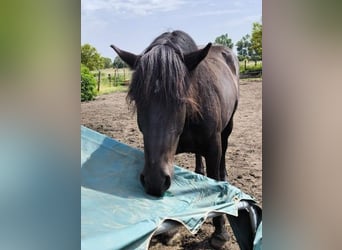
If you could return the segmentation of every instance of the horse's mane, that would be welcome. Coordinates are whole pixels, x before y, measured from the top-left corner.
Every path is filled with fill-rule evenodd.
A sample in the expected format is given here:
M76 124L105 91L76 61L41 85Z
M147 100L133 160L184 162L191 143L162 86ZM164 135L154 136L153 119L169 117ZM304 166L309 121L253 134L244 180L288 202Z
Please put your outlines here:
M145 50L140 57L136 68L133 74L127 97L128 102L132 104L134 102L135 106L144 107L150 102L151 98L154 98L160 102L160 105L164 105L170 107L176 107L185 102L193 112L198 112L198 105L192 96L191 89L188 85L188 81L189 73L184 63L184 54L194 51L198 48L195 43L189 35L181 31L165 32L155 39Z

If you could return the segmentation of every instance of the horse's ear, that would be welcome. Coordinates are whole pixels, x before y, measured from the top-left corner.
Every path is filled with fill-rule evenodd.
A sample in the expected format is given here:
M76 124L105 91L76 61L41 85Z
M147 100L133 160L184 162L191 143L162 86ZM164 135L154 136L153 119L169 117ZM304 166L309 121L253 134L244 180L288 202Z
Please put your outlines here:
M136 64L137 60L138 62L139 56L129 52L122 50L117 47L113 45L110 45L110 47L114 49L119 56L131 69L135 69Z
M186 65L189 71L190 71L194 70L197 66L207 55L212 45L211 43L208 43L205 48L195 51L185 55L184 58L185 65Z

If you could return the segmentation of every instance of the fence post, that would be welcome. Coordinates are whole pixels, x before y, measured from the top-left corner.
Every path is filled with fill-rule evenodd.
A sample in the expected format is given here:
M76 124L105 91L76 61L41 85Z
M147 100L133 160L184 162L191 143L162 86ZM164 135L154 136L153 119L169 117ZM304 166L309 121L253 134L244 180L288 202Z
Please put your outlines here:
M101 77L101 73L102 72L98 71L98 80L97 84L98 82L97 91L100 91L100 83Z
M114 68L114 75L113 86L116 86L117 78L117 68Z

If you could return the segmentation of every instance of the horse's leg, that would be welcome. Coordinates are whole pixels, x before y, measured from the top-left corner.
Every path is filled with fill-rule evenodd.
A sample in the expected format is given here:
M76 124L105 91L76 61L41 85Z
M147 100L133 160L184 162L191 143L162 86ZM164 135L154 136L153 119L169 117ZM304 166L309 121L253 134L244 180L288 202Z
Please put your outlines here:
M219 173L221 157L222 153L221 136L219 133L212 141L213 142L209 143L207 152L205 156L207 175L209 177L220 181L220 173ZM228 233L225 227L225 221L224 216L221 215L213 218L213 223L215 230L211 237L210 243L212 247L218 249L222 247L229 239Z
M215 227L215 231L211 239L211 245L215 248L221 248L225 243L225 242L229 240L229 236L227 231L224 226L225 223L224 216L221 216L213 218L213 223ZM221 144L222 150L220 162L219 173L219 180L224 181L228 180L227 179L227 175L225 163L225 155L227 150L228 144L228 138L232 131L233 125L233 121L232 118L221 134Z
M227 175L225 159L225 155L227 150L228 144L228 139L232 131L233 127L233 120L232 117L228 124L223 131L221 135L222 152L220 164L220 180L223 181L227 181Z
M204 175L204 168L202 160L202 156L199 154L195 154L196 163L195 170L196 173Z
M227 150L228 144L228 139L232 131L233 127L233 120L231 117L231 119L221 134L221 140L222 152L221 156L219 173L221 182L222 181L226 181L227 179L227 175L225 161L225 155ZM215 231L212 237L211 241L211 245L216 248L218 248L224 244L225 242L229 240L229 236L228 233L224 227L224 216L220 216L213 219L213 223L215 227Z
M216 180L220 180L219 173L219 169L222 152L221 141L221 134L218 133L211 139L207 146L207 149L205 155L204 154L206 164L206 168L207 176Z

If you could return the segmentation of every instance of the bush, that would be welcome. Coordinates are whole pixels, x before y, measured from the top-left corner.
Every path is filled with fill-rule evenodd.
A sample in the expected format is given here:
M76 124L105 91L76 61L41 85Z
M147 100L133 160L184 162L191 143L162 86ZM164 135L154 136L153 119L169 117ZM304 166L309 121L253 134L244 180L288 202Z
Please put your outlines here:
M81 101L89 101L94 99L97 94L96 84L96 80L89 70L85 65L81 64Z

